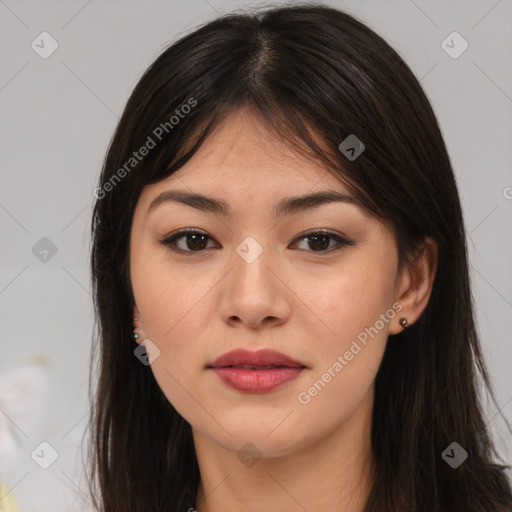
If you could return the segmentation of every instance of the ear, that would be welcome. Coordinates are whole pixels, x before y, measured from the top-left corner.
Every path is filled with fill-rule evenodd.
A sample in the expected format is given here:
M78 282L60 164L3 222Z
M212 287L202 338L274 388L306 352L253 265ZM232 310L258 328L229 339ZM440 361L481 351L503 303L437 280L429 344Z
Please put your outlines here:
M398 315L396 315L390 327L389 334L397 334L403 331L403 327L399 323L400 318L406 318L409 325L412 325L420 316L426 307L430 298L438 263L438 247L436 242L430 237L426 237L412 257L411 261L405 264L398 278L397 283L395 299L402 307Z

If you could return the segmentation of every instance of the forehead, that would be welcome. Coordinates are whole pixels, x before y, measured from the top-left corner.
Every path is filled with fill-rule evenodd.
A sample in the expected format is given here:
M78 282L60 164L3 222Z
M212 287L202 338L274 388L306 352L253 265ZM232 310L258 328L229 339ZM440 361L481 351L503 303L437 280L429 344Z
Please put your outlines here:
M307 156L300 152L286 140L281 138L266 127L259 115L247 109L240 109L227 117L185 165L168 177L155 184L147 186L141 199L148 199L164 190L187 187L190 192L208 193L229 198L231 193L238 197L259 195L262 201L266 197L276 197L288 194L311 192L319 187L335 189L345 193L349 192L345 185L330 171L324 163ZM313 138L325 150L325 145L316 134L312 133Z

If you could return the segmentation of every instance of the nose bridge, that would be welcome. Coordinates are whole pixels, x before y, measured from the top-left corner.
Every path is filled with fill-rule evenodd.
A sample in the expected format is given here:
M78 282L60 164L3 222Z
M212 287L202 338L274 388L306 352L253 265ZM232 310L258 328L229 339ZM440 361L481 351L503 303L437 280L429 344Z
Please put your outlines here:
M246 264L250 265L259 259L265 251L262 245L258 241L258 240L251 235L244 238L239 244L236 248L235 251L238 255Z
M286 297L286 289L278 278L279 272L273 267L272 250L263 247L254 236L248 235L236 246L232 261L233 269L228 286L222 300L220 311L225 321L231 321L234 317L252 327L260 326L265 319L271 318L275 320L284 321L290 314L290 305Z
M267 247L263 247L254 236L250 235L244 238L238 245L235 250L236 256L234 257L235 273L235 282L243 281L245 283L249 281L250 286L255 287L252 292L260 293L259 287L261 287L269 293L271 289L270 277L266 273L272 275L268 267L272 266L269 260L270 251Z

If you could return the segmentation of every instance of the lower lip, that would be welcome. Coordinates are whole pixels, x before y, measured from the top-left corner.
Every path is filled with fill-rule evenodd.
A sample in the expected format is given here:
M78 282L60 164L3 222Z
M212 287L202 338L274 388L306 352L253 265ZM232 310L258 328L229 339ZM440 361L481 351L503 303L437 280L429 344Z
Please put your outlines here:
M222 368L211 368L220 378L227 385L239 391L254 393L261 393L273 390L288 382L297 378L304 368L294 367L282 367L273 369L261 370L242 369L230 367Z

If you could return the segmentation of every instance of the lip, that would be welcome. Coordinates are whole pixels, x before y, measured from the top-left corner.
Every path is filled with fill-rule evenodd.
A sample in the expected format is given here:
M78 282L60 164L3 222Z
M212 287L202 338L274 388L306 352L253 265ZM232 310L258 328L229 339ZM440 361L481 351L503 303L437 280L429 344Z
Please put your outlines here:
M305 365L278 351L270 349L261 349L257 351L252 351L245 349L235 349L222 355L207 367L216 368L222 368L237 365L244 365L263 366L270 365L297 368L303 368Z
M307 366L278 351L267 349L252 351L241 349L236 349L222 355L206 367L213 371L225 384L239 391L251 393L264 393L280 387L286 383L297 378ZM277 367L270 369L255 369L233 368L239 365L264 366L272 365Z

